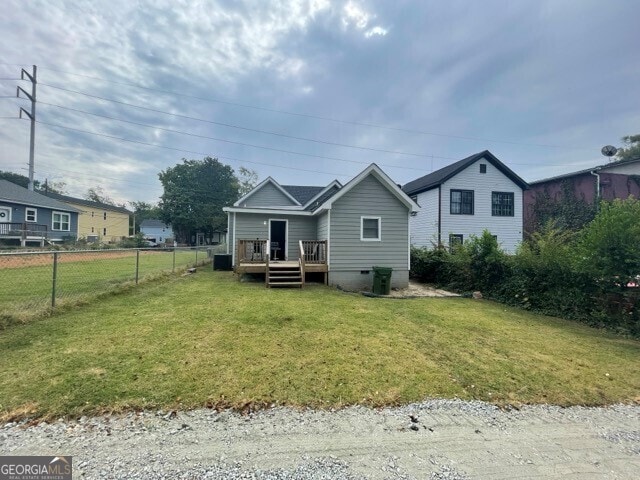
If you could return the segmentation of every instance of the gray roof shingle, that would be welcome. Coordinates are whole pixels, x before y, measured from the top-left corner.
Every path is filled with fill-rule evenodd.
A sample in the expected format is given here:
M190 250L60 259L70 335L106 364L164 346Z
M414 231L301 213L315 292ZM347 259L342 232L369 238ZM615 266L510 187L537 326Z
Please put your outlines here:
M62 202L44 195L40 193L32 191L8 181L0 179L0 201L5 201L33 207L39 207L70 212L79 212L78 210Z
M158 219L144 219L140 224L140 228L168 228L168 225Z
M310 186L286 185L282 185L282 188L285 190L293 197L302 205L304 205L315 196L321 192L326 187Z
M492 164L506 176L523 189L527 189L527 183L499 160L487 150L469 156L463 159L410 182L404 185L401 189L408 195L413 195L437 187L464 169L478 160L483 158Z
M132 212L123 207L88 200L55 193L51 192L42 192L45 196L64 202L68 202L99 209L104 210L108 210L115 211L129 215L133 214Z

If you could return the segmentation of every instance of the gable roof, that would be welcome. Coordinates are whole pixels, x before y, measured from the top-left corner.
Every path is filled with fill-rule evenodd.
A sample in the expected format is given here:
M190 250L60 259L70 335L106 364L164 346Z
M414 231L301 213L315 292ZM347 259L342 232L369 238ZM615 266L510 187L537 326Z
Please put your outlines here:
M139 224L140 228L171 228L171 227L160 220L158 219L145 219Z
M640 158L633 159L624 161L610 162L606 164L601 165L586 169L568 173L552 177L545 178L540 180L529 182L530 185L535 185L552 181L559 180L576 176L587 174L594 171L607 170L605 169L640 162Z
M284 189L302 205L306 205L310 200L324 190L327 187L311 186L285 185L282 185L283 190Z
M72 203L84 206L91 207L103 210L107 210L114 211L125 214L130 215L132 214L132 212L123 207L113 205L109 204L82 199L60 194L55 193L51 192L42 192L42 194L48 197L65 202Z
M372 164L351 180L342 188L332 195L322 204L316 210L330 209L334 203L351 190L371 174L378 180L401 202L410 210L417 212L421 208L392 180L374 162Z
M77 213L78 210L66 204L37 192L32 191L20 186L6 180L0 180L0 201L5 201L33 207L38 207Z
M246 202L247 199L261 189L266 185L270 183L278 190L282 193L289 199L297 206L301 206L301 203L271 177L269 176L245 195L238 200L232 205L235 207L239 207L242 202Z
M523 189L527 189L527 183L504 164L488 150L483 151L475 154L458 161L408 183L403 186L402 190L409 195L416 194L437 187L472 164L481 159L485 159L500 171L507 177Z

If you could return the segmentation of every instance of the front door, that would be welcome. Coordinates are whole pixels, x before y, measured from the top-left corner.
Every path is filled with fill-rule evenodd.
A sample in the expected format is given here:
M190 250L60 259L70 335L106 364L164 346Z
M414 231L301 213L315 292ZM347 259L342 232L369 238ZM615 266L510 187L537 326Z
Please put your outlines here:
M276 260L285 260L287 255L287 220L269 220L269 238L271 245L271 259Z
M9 233L10 229L10 225L2 225L2 223L7 222L11 222L11 207L0 207L0 234L5 234Z

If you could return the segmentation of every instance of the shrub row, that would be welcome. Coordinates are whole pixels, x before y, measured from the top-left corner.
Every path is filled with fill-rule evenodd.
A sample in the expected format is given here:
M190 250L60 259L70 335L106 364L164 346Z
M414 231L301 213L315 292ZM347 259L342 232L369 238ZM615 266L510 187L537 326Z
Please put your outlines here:
M640 287L636 287L640 277L640 202L633 198L602 203L595 218L579 232L562 231L551 224L532 235L520 245L515 255L508 255L501 250L495 238L487 231L450 250L441 247L427 248L411 248L411 275L423 281L460 292L481 291L484 296L525 309L585 322L595 326L610 328L636 336L640 335Z

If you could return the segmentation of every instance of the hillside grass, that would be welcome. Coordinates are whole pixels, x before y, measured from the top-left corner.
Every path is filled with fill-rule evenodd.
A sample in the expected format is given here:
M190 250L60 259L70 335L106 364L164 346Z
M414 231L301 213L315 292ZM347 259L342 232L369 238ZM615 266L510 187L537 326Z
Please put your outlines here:
M169 278L28 324L12 326L0 333L0 420L28 416L43 418L145 408L188 408L204 406L235 407L270 405L338 407L350 404L391 405L433 398L477 399L502 404L537 403L599 405L640 400L640 343L564 320L532 314L488 301L458 298L380 299L345 293L319 285L309 285L303 289L266 289L262 283L239 283L231 273L200 269L195 275Z

